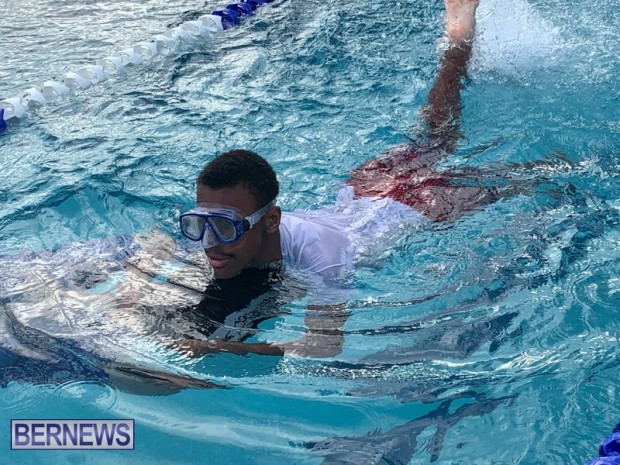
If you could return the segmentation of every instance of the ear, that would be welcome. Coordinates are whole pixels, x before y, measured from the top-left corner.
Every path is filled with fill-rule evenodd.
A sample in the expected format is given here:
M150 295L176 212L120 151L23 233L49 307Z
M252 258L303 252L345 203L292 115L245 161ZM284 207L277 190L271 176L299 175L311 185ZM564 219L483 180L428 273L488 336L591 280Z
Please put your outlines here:
M280 223L281 217L281 210L279 206L275 206L264 217L266 228L267 233L272 234L278 231Z

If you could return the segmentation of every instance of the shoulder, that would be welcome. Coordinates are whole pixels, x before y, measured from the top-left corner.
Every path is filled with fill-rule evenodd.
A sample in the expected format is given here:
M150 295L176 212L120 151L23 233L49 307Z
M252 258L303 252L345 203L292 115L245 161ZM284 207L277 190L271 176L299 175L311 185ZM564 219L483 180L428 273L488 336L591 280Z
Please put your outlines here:
M322 273L329 269L342 267L348 264L346 258L349 245L349 240L343 232L307 218L295 213L287 213L282 215L280 227L282 256L287 262L305 270Z

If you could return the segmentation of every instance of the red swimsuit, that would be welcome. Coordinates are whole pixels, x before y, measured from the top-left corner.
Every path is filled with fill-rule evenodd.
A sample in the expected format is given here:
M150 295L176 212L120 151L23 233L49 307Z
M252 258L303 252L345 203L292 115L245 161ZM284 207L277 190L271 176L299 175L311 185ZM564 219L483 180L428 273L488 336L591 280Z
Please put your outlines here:
M458 217L465 211L497 200L497 191L492 188L484 188L479 185L481 174L478 169L471 169L457 173L439 172L431 168L442 155L442 147L422 148L418 149L412 145L402 145L391 150L383 157L371 160L353 170L347 184L353 187L356 197L367 197L390 198L413 208L431 219L441 221Z

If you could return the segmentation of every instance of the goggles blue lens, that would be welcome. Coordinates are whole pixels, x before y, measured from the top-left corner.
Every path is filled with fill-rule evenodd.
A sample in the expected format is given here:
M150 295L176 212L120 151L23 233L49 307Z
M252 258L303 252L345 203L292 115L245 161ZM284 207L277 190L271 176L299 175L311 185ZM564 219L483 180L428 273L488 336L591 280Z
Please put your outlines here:
M275 199L250 216L244 217L240 211L231 207L226 207L214 206L212 207L202 206L181 215L180 220L180 226L182 234L189 239L193 241L202 241L204 248L209 248L214 246L218 243L225 244L230 244L238 241L242 236L246 232L254 226L269 210L275 206Z

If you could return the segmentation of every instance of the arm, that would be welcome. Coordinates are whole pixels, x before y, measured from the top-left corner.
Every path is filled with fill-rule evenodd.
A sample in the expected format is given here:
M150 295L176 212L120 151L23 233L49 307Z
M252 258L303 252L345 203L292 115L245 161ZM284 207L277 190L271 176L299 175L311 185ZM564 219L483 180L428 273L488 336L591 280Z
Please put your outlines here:
M311 305L307 307L305 322L307 330L303 339L296 341L280 343L251 343L235 341L228 341L217 339L201 340L187 339L176 344L176 348L190 356L197 357L210 353L226 352L238 355L256 354L281 356L287 354L309 357L315 357L319 358L335 356L341 352L343 343L343 327L349 315L343 303L339 305Z
M472 45L475 29L475 13L480 0L445 0L447 16L446 21L446 33L448 41L448 45L441 60L437 77L429 94L427 106L423 109L423 116L430 129L431 141L439 141L446 144L449 152L453 151L460 134L458 121L461 109L460 93L462 86L461 80L466 74L468 61L471 55Z
M134 320L137 325L143 318L141 307L160 306L162 302L157 300L157 294L167 296L166 305L174 304L197 303L202 296L203 291L202 282L204 278L201 268L202 262L194 262L194 259L204 259L202 253L192 256L187 253L181 253L172 237L157 230L151 230L134 236L134 241L139 247L138 251L124 258L124 275L114 285L114 306L110 308L110 317L118 320L123 319L128 323Z

